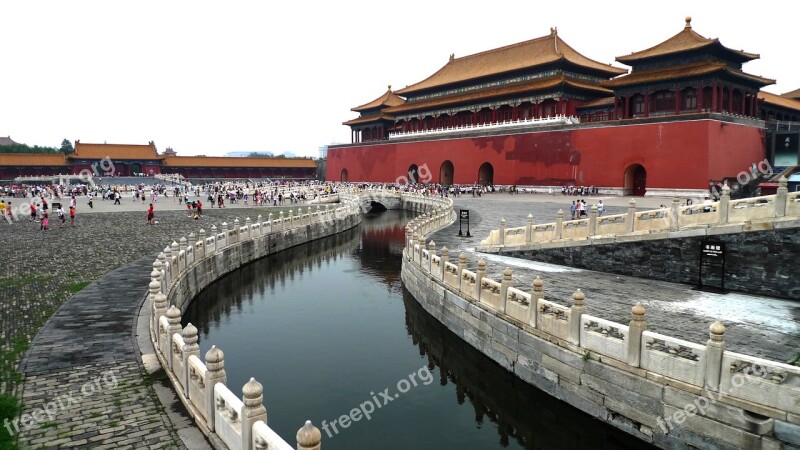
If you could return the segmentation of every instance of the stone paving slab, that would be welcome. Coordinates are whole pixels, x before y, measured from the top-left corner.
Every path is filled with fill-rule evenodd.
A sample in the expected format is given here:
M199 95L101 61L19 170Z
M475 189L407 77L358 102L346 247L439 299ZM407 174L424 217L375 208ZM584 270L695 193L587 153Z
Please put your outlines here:
M510 267L513 271L513 286L530 292L533 279L538 275L544 282L545 298L569 306L573 292L579 288L585 293L589 314L618 322L631 317L630 308L640 301L647 310L648 329L694 342L704 344L709 339L708 326L717 319L726 326L726 345L729 350L779 361L787 361L800 352L800 303L788 300L734 293L723 295L694 291L691 286L573 268L475 252L474 247L488 236L490 230L499 228L500 216L505 217L508 227L524 226L530 212L538 223L553 222L559 208L569 211L569 204L575 197L536 195L513 195L496 193L477 198L465 196L454 198L454 209L469 209L471 238L458 238L458 222L434 234L431 238L435 241L438 255L443 245L448 247L451 262L456 262L460 251L467 252L469 270L475 270L479 258L486 258L488 275L494 280L501 281L503 268ZM622 197L589 197L586 202L591 204L602 198L608 215L625 212L628 199ZM665 199L637 199L639 204L651 209L653 203L666 203Z

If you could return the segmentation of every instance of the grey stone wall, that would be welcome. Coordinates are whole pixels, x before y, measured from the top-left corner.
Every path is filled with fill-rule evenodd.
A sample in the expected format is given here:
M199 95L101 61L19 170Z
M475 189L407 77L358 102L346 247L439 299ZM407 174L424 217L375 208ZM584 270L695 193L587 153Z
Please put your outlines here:
M800 229L793 229L754 231L712 236L680 237L665 239L628 242L596 243L589 245L518 251L508 251L500 250L500 254L532 260L619 274L698 285L701 244L706 239L726 243L725 276L725 288L748 293L800 300L800 276L796 275L794 262L800 255ZM704 270L703 285L721 286L719 277L711 270Z
M710 448L726 450L739 449L760 449L767 450L792 449L800 432L800 426L778 418L758 415L742 407L767 413L766 409L758 408L748 402L722 403L718 394L651 374L645 370L603 357L581 353L580 348L533 328L518 326L482 305L467 300L446 289L412 263L404 258L402 270L403 284L425 310L463 340L524 381L561 400L644 441L666 449ZM662 418L676 418L679 411L710 398L716 403L703 414L684 415L680 422L668 424Z

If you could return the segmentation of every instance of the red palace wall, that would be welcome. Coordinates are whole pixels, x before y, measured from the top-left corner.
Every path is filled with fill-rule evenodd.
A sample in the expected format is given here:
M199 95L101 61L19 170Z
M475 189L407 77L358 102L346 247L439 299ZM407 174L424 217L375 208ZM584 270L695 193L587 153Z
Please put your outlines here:
M488 161L494 168L493 182L498 185L566 185L570 184L623 188L626 168L639 163L647 171L647 188L707 189L709 180L733 176L765 158L763 130L755 127L713 120L692 121L624 125L535 132L522 134L409 142L404 143L358 144L329 148L326 179L338 181L346 168L348 181L378 181L393 182L408 175L409 167L414 164L420 167L420 181L439 182L440 165L449 160L454 165L454 184L472 184L478 181L479 166ZM423 179L426 174L422 166L427 166L431 178Z

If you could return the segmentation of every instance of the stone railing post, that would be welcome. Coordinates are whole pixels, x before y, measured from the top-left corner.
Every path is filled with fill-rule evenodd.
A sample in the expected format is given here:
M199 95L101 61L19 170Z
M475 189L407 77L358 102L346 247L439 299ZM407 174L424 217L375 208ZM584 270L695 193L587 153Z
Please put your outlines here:
M673 196L670 212L670 231L678 231L680 228L680 200L678 196Z
M706 366L704 387L709 390L718 391L722 367L722 358L725 347L725 342L724 338L725 332L725 326L717 320L709 326L709 332L710 338L707 342L706 351Z
M645 313L645 308L638 302L631 310L632 315L629 325L629 329L627 351L627 364L634 367L640 367L641 351L641 346L642 334L647 328Z
M482 280L486 275L486 264L485 260L481 259L477 263L476 278L476 291L474 294L475 299L479 302L481 297L482 287Z
M270 229L270 233L274 232L273 227L273 213L270 212L268 215L268 221Z
M190 323L189 322L182 332L182 336L184 341L183 354L183 371L180 375L184 383L184 397L189 399L189 383L190 379L189 374L190 373L188 360L190 356L194 355L199 357L198 332L197 328Z
M627 223L627 232L632 234L635 230L635 225L636 201L632 198L629 203L626 221Z
M538 274L532 283L533 288L532 289L531 297L529 306L531 314L530 315L530 321L529 325L533 326L535 328L537 327L538 307L538 300L544 298L543 286L543 282Z
M596 233L596 226L598 214L597 206L593 204L590 208L589 218L588 231L588 236L594 236Z
M503 272L503 277L501 281L500 291L501 307L501 312L506 313L507 298L508 294L508 289L512 284L512 270L509 268L505 268Z
M444 246L441 251L440 260L440 277L443 283L445 279L446 267L448 261L449 263L449 252L448 247Z
M557 217L555 227L555 239L558 240L562 238L563 227L564 213L562 209L558 209Z
M505 233L505 226L506 222L504 218L500 218L500 224L498 240L498 245L504 245Z
M231 226L231 230L233 231L232 235L234 236L233 241L234 242L239 242L240 240L240 222L238 216L234 221Z
M575 345L580 345L581 316L586 312L585 296L579 288L573 295L573 303L570 309L570 324L569 342Z
M172 347L176 344L173 340L173 334L182 332L181 321L181 311L173 304L167 311L166 315L168 323L167 336L167 354L163 355L167 360L167 364L170 371L174 374L179 376L181 374L175 374L173 364L173 359L172 355L175 351Z
M215 251L219 248L218 239L217 240L218 229L215 224L212 224L210 231L211 231L211 235L214 237L215 247Z
M307 420L302 428L299 429L296 435L297 445L297 450L321 450L321 434L320 430L313 426L310 420Z
M305 224L310 225L312 222L312 207L310 206L308 206L307 211L307 223Z
M279 219L281 223L281 231L285 230L284 216L284 212L280 210L279 215Z
M432 239L428 244L429 255L428 266L427 268L429 273L432 274L433 267L432 263L433 259L433 257L435 254L435 243Z
M462 272L466 269L467 261L467 257L465 253L461 252L458 257L458 262L457 275L458 285L457 287L459 291L461 290L462 278Z
M179 256L180 246L177 241L173 241L173 242L170 246L171 251L171 255L167 255L172 258L170 261L171 265L173 265L173 269L176 269L176 264L179 259ZM178 269L175 273L179 272L179 270Z
M787 205L788 187L788 181L783 175L779 180L779 186L776 193L775 204L775 217L784 217L786 214Z
M290 229L294 227L294 212L291 208L288 212L287 219L288 217L289 227Z
M730 203L730 189L726 182L722 188L722 194L718 204L718 208L719 212L718 221L719 224L724 224L728 223Z
M181 237L179 241L179 250L178 254L179 258L179 265L178 269L179 273L182 272L187 268L188 264L187 257L188 259L187 251L188 245L188 241L186 237ZM180 260L180 254L183 253L183 261Z
M165 295L161 291L161 282L154 278L149 285L151 308L151 339L157 345L159 338L158 319L161 315L166 313L167 307L167 300Z
M417 242L418 246L418 263L422 268L423 262L423 252L426 247L425 239L424 236L424 232L421 232L418 236Z
M226 384L227 378L224 368L224 353L213 344L205 356L205 362L207 369L204 382L206 393L207 424L210 431L215 431L215 418L216 405L214 393L214 386L218 383Z
M261 421L267 424L267 412L263 404L263 386L252 377L243 387L243 411L241 412L242 450L253 450L252 428L256 421Z
M526 240L526 244L530 244L532 241L532 236L533 222L534 222L532 214L529 213L527 217L527 222L525 238Z
M258 236L260 236L264 234L263 232L264 228L263 223L263 217L260 213L257 217L256 222L258 225Z
M161 276L162 291L166 293L169 289L171 280L170 279L170 274L168 268L172 263L171 253L172 253L170 246L166 246L159 256L160 260L161 255L164 254L164 259L162 262L162 278Z
M202 250L197 253L196 256L196 260L199 259L204 258L206 254L206 232L204 229L200 229L199 234L199 240L201 243L201 248Z
M252 238L252 220L248 217L246 217L245 222L245 226L247 230L247 240L251 240Z
M229 246L230 240L227 230L228 231L229 227L227 222L223 222L220 227L220 232L224 235L225 241L225 247Z

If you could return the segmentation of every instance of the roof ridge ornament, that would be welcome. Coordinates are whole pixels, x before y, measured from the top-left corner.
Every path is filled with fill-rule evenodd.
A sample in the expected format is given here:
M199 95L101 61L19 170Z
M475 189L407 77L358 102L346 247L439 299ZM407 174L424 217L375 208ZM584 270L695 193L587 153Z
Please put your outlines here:
M692 20L691 16L686 16L685 19L685 29L691 29L691 20Z
M451 53L449 58L449 62L453 62L454 60L454 53Z

